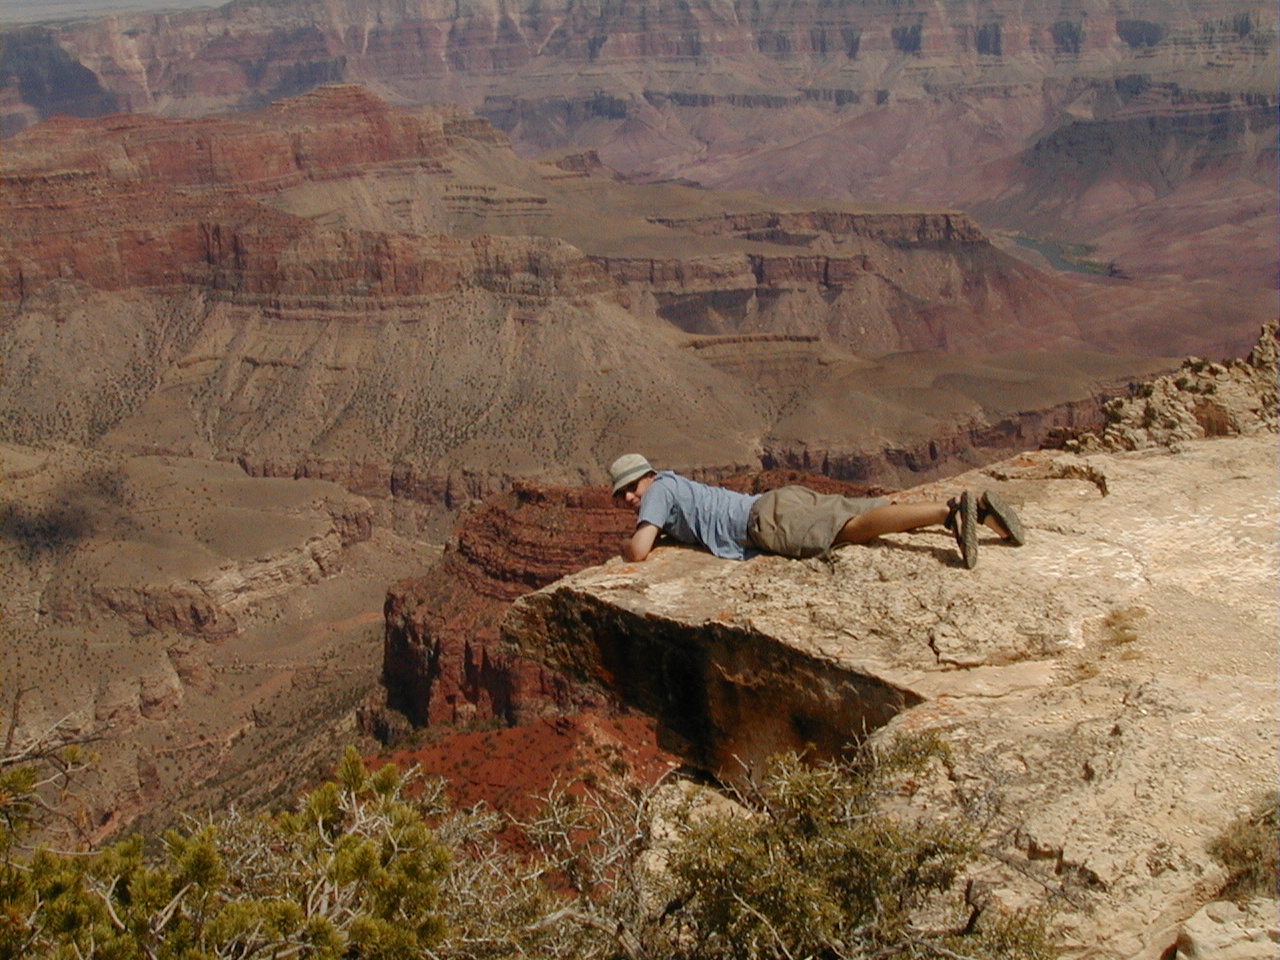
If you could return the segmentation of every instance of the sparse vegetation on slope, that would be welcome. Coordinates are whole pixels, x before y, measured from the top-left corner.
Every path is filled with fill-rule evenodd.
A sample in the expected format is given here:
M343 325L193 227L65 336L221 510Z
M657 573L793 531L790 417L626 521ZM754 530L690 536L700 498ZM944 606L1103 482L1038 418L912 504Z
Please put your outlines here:
M655 795L594 781L552 794L535 820L518 826L519 844L499 842L512 823L489 810L450 810L441 782L386 766L371 773L351 749L332 781L302 799L296 811L255 815L237 811L166 834L154 858L139 835L86 857L40 851L23 863L8 846L0 872L0 957L154 958L349 957L457 958L523 956L589 958L789 957L854 958L903 956L1049 958L1043 917L1028 915L971 916L945 930L921 929L912 910L943 895L964 863L977 856L975 838L960 824L908 824L876 811L888 778L932 754L914 743L867 767L805 766L796 756L779 757L758 786L740 798L757 805L714 814L686 803L675 803L676 837L654 827Z
M1248 812L1238 818L1210 844L1209 851L1229 872L1229 878L1222 892L1231 898L1244 899L1257 896L1274 897L1280 889L1280 849L1277 842L1280 837L1280 793L1273 791L1259 798Z
M978 857L978 835L964 822L905 822L876 812L887 779L902 772L915 772L946 749L938 739L917 738L901 743L877 762L856 768L835 764L807 766L795 754L776 757L762 783L748 797L758 816L705 818L695 823L672 853L671 870L679 889L681 941L698 945L678 954L701 958L850 958L912 956L1018 957L1027 960L1052 957L1043 914L1011 913L992 906L988 917L974 909L967 922L945 929L921 929L914 911L947 893L965 865Z

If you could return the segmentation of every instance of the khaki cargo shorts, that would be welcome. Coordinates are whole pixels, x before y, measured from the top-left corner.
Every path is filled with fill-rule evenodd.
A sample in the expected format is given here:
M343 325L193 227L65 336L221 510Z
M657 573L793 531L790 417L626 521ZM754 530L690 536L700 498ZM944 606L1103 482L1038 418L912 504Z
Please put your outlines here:
M880 506L888 505L889 501L882 498L857 498L821 493L802 486L787 486L765 493L753 506L749 518L747 536L750 545L763 551L800 559L816 556L827 551L847 521Z

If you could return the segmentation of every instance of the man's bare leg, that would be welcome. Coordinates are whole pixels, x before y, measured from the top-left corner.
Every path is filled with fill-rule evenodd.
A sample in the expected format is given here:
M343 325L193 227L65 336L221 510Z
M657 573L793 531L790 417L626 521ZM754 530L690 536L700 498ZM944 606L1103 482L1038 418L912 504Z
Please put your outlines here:
M944 524L950 510L947 503L927 503L893 504L875 508L848 521L834 539L833 544L843 543L864 544L881 535L912 530L927 526ZM988 516L984 524L1003 538L1008 533L994 516Z
M944 524L950 508L944 503L913 503L909 504L893 504L875 508L849 520L835 537L834 543L864 544L881 535L912 530L926 526Z

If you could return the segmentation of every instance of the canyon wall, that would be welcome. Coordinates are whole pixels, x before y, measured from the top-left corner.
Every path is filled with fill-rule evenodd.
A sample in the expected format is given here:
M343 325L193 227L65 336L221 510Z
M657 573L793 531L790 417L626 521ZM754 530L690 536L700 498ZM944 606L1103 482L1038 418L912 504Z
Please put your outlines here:
M1203 80L1184 85L1192 92L1207 89L1258 90L1275 35L1276 15L1266 5L1236 2L1148 4L1141 10L1114 3L1053 4L1004 0L938 5L915 3L827 5L759 3L746 6L713 2L584 6L570 2L512 5L478 2L345 3L338 0L299 0L274 6L235 2L212 10L133 14L7 31L6 79L17 103L38 114L51 109L76 78L83 90L99 89L102 104L133 112L200 113L257 106L329 81L356 80L384 85L414 99L455 102L498 110L504 93L515 125L630 116L642 102L704 108L720 102L747 107L807 104L817 108L884 101L908 86L1013 88L1045 79L1080 80L1084 90L1094 78L1211 66L1228 84ZM589 76L597 89L556 101L547 95L566 76Z
M559 165L522 162L488 123L453 109L393 108L357 86L336 86L234 117L174 120L138 115L48 122L10 139L3 159L4 237L0 252L0 310L6 377L0 385L0 413L15 443L74 442L132 454L167 454L235 461L254 476L326 478L374 499L379 519L416 532L434 520L404 504L456 507L526 476L550 483L596 483L604 461L632 446L671 466L726 470L826 462L832 475L893 484L914 469L932 476L1014 441L1032 443L1097 394L1166 361L1103 354L1142 336L1109 319L1137 295L1122 282L1075 283L1020 262L994 247L965 214L779 201L668 185L636 186ZM932 350L906 363L873 355Z
M802 4L640 4L346 3L333 0L296 0L282 4L235 3L213 10L127 15L7 30L0 55L6 135L58 112L86 116L125 111L187 116L251 108L334 81L357 82L403 103L456 103L483 112L529 156L548 150L595 148L605 163L636 178L672 179L786 195L964 207L1003 228L1059 243L1096 245L1102 267L1115 260L1130 276L1246 280L1251 290L1274 291L1277 17L1274 8L1245 0L1156 4L1018 2ZM1253 325L1266 318L1251 302Z
M465 723L497 719L507 724L528 723L544 713L555 715L586 706L601 706L607 701L537 663L504 650L498 642L498 623L513 599L613 554L630 524L627 514L617 509L606 490L539 487L521 483L505 494L492 497L466 515L448 545L441 563L426 576L392 586L387 598L383 677L388 705L416 724Z

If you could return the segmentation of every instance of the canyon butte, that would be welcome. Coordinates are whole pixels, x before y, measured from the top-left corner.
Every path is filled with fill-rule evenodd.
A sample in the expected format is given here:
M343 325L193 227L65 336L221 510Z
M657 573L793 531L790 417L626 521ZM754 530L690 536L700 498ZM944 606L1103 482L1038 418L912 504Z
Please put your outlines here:
M630 5L234 3L219 8L5 27L0 36L0 334L2 349L4 711L17 736L90 736L100 757L83 811L93 837L232 802L277 802L321 778L343 744L466 731L406 754L460 779L464 798L517 801L514 769L581 770L582 757L621 759L641 780L682 761L724 774L724 758L793 745L801 727L834 751L846 730L942 728L957 749L957 767L907 800L916 810L960 810L1000 829L1009 874L989 879L1011 905L1048 893L1066 903L1070 944L1100 956L1164 956L1221 879L1204 846L1274 766L1274 727L1274 446L1274 356L1145 382L1191 355L1240 358L1276 311L1276 11L1254 3ZM948 564L949 542L929 534L808 565L768 561L731 569L675 549L638 571L607 565L555 586L557 578L608 558L629 518L609 505L601 463L631 447L696 476L752 489L798 480L848 492L996 482L1026 511L1037 540L1022 553L991 547L975 577ZM761 666L708 659L690 717L584 642L611 624L667 664L674 635L690 657L739 643L763 661L803 661L811 684L789 700ZM747 744L714 740L742 711L769 701ZM1196 636L1222 637L1225 667L1198 666ZM1179 451L1132 452L1156 431ZM878 585L910 581L892 610ZM1011 455L1067 440L1080 451ZM1102 450L1071 438L1110 435ZM1187 745L1177 762L1156 746Z

